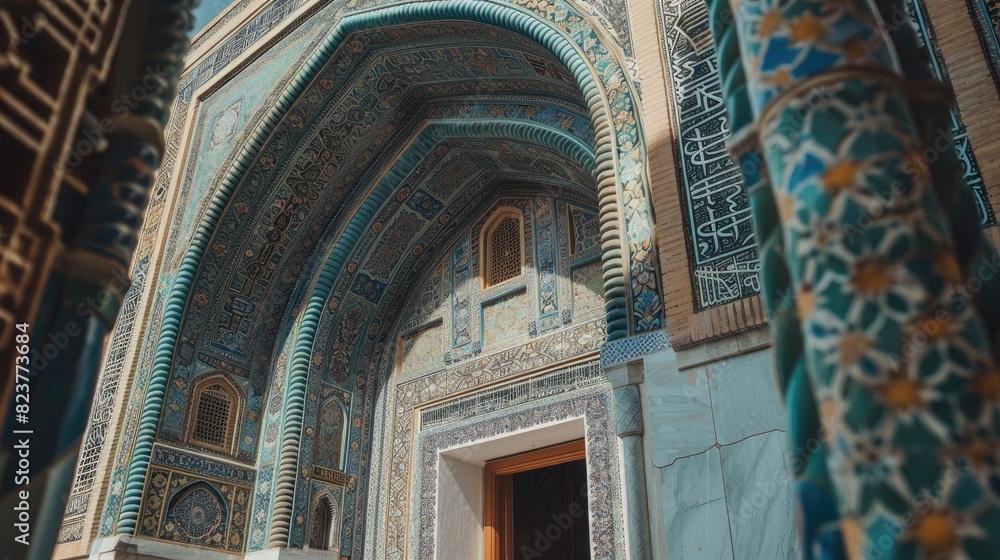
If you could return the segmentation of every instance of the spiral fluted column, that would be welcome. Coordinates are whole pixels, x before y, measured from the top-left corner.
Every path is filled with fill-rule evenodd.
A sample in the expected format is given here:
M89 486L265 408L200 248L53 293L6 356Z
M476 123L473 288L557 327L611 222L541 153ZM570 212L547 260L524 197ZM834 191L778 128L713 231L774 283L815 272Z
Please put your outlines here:
M977 296L978 266L994 252L973 222L972 192L955 170L951 145L933 162L922 156L941 126L951 97L912 61L903 66L872 4L866 0L769 2L750 0L734 3L735 17L727 17L728 7L719 0L710 6L727 104L735 133L730 146L748 182L763 262L762 282L769 311L778 374L792 426L800 535L807 558L994 558L1000 556L1000 536L993 526L1000 513L1000 501L994 489L1000 448L996 434L1000 391L990 389L1000 380L993 352L993 293ZM892 34L897 47L911 49L916 43L905 29Z
M826 445L821 438L819 416L806 371L801 328L781 228L779 213L759 140L753 133L753 114L750 104L733 13L727 0L709 0L710 25L717 45L716 50L732 133L730 144L733 157L739 166L746 182L762 266L761 291L772 336L777 384L789 413L789 429L792 446L791 469L793 475L796 506L800 511L811 511L810 516L800 519L800 549L808 559L816 548L829 551L838 546L841 540L838 527L827 524L839 518L826 467Z
M59 251L53 273L42 288L46 295L33 322L33 343L40 347L51 339L58 347L51 359L31 363L30 392L36 395L30 446L32 498L30 547L9 545L12 557L45 560L51 557L66 506L81 441L93 403L104 342L129 286L128 271L163 148L163 132L188 47L187 31L191 28L193 0L164 0L149 4L128 3L126 16L117 25L142 26L130 45L117 45L109 77L102 87L87 91L88 109L101 116L115 112L115 102L127 107L126 114L101 121L100 141L87 144L87 154L73 154L78 161L90 155L89 165L76 170L87 182L86 197L52 200L53 205L72 204L79 207L61 209L64 246ZM0 466L14 470L17 462L6 462L0 452ZM74 157L46 164L68 166ZM11 471L0 477L5 483L15 480ZM81 135L96 133L81 123ZM5 513L10 494L0 498ZM63 106L59 111L73 111L73 107Z

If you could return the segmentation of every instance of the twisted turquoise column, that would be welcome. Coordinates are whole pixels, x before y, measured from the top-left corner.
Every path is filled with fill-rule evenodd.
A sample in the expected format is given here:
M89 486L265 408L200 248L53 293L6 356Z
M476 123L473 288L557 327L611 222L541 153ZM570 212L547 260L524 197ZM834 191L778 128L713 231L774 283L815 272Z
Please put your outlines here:
M735 133L731 146L749 186L763 262L762 282L770 316L779 380L790 413L801 535L806 556L826 558L1000 558L1000 509L994 489L997 471L1000 381L991 343L993 328L982 320L993 296L974 296L984 283L969 264L991 250L988 244L958 247L972 238L960 212L972 195L959 176L923 157L932 117L927 108L946 99L924 84L910 83L870 1L862 0L820 1L741 0L732 19L721 1L710 2L726 98Z
M753 127L753 118L732 10L726 0L709 0L708 5L711 29L716 43L716 51L731 130L730 147L734 161L738 163L746 183L761 260L761 294L768 317L774 349L776 380L789 414L789 426L792 454L789 459L793 477L797 512L810 512L809 517L799 516L800 548L804 558L825 557L835 558L843 554L839 526L835 522L839 517L826 465L827 449L821 437L819 416L805 366L801 328L781 230L780 218L763 153Z

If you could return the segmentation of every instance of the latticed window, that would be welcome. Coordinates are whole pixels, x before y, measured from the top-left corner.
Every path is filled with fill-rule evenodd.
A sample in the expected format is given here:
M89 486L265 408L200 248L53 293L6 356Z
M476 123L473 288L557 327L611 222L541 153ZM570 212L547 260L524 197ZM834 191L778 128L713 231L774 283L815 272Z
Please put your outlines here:
M196 410L194 423L191 433L191 440L209 447L225 451L231 450L235 418L238 406L238 401L232 390L217 382L202 387L196 394Z
M487 229L484 246L486 253L484 276L486 287L498 284L521 275L523 270L522 222L520 214L509 210L502 210L491 220L491 224Z

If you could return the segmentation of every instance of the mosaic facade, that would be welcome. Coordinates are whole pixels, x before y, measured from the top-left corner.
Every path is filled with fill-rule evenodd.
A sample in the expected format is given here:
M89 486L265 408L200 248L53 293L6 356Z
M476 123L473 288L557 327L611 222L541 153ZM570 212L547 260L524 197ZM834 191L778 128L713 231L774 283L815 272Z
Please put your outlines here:
M664 318L664 263L659 262L653 226L685 229L696 310L715 308L762 293L762 246L754 230L753 181L729 155L733 118L704 0L658 0L657 52L663 57L667 98L640 100L629 6L624 0L383 3L375 0L274 0L247 16L251 2L237 2L195 41L195 49L218 40L183 76L133 272L136 278L105 367L100 403L113 402L128 346L134 369L119 417L120 441L104 451L101 427L112 418L105 404L96 407L85 449L111 456L102 512L86 497L91 463L81 462L61 540L89 540L80 521L87 514L100 518L99 537L132 536L238 554L321 544L345 558L432 558L440 542L435 517L440 451L562 422L585 418L593 558L645 558L630 524L646 508L625 502L643 465L643 419L701 399L698 386L660 400L646 398L635 380L613 390L608 376L632 378L645 356L671 352ZM654 225L644 126L640 102L667 105L683 223ZM205 376L223 376L243 398L233 454L207 448L189 438L194 386ZM519 216L519 269L489 283L489 219L505 211ZM950 124L966 181L976 190L981 225L996 224L983 175L956 106ZM906 4L942 80L949 77L921 0ZM621 458L617 438L632 437ZM761 552L744 542L739 550Z
M401 338L399 351L401 355L400 370L405 371L419 371L435 365L443 355L443 326L438 323L420 329L413 333L406 335Z
M64 543L79 540L82 536L84 522L83 518L89 509L92 491L98 471L99 462L104 451L109 429L119 396L118 389L121 382L128 351L142 294L145 287L150 257L146 256L132 268L132 284L126 294L112 338L113 342L108 349L99 386L81 448L73 484L67 504L64 521L57 542Z
M386 276L390 271L385 266L392 266L392 260L399 257L399 253L391 254L386 251L397 251L397 244L392 243L390 238L386 238L382 244L383 250L376 250L375 255L378 259L371 268L366 266L364 270L371 270L373 274L362 273L357 275L355 280L348 285L352 293L359 293L362 300L369 299L382 290L388 288L378 276ZM208 366L230 372L238 372L253 378L253 366L246 362L233 364L233 354L220 356L214 351L195 350L190 343L182 342L178 356L182 359L192 359L196 357L203 365L194 367L193 373ZM331 377L336 375L335 371L347 369L337 367L338 364L343 364L346 356L350 355L347 339L358 333L350 328L337 327L329 331L335 334L334 341L330 351L317 353L317 359L324 361L330 359L331 367L325 368L332 373ZM414 196L409 205L417 212L404 213L401 219L409 220L405 227L412 227L415 216L420 216L424 220L430 217L430 214L442 208L432 200L426 196ZM168 397L168 402L177 403L166 408L183 415L183 408L181 404L183 397L186 383L180 382L178 377L178 382L174 382L169 385L171 391L176 397ZM544 276L545 280L544 287L550 302L555 281L554 274L554 266L555 260L554 256L547 256L550 269ZM525 165L521 162L515 161L521 155L516 151L509 151L507 155L500 154L500 162L505 159L512 160L506 163L513 169L524 169ZM560 172L562 176L567 177L568 181L565 188L570 188L574 185L588 182L585 176L571 170L568 175L564 172ZM170 421L169 416L167 421L163 424L166 429L165 434L179 433L177 428L179 424L175 421ZM563 126L579 126L574 124L582 120L573 116L569 120L556 114ZM547 117L547 110L538 111L538 109L529 108L525 115L532 116ZM596 244L585 235L581 237L580 242L586 246L595 246ZM241 443L246 440L253 439L253 432L244 431ZM547 226L551 234L552 227L552 209L549 209ZM251 403L248 409L252 414L257 411L259 406ZM477 317L471 317L469 322L477 325L482 321ZM560 78L558 70L545 70L555 76ZM224 255L219 248L215 248L215 255ZM226 109L232 112L234 103L230 103ZM536 62L544 57L535 56L531 59ZM199 299L197 293L194 298L194 303L198 305ZM550 328L561 326L561 323L553 323ZM218 340L225 344L230 344L224 338ZM557 69L558 65L548 64L553 69ZM574 204L579 207L582 201L578 200ZM340 324L352 324L352 322L341 321ZM344 343L337 343L338 336ZM587 228L585 222L582 226L582 230ZM586 222L587 217L582 217L582 221ZM536 63L532 68L540 67ZM183 442L174 441L175 445ZM567 302L571 299L567 295ZM565 74L560 79L565 79ZM593 222L593 217L588 218ZM589 122L585 125L589 128ZM591 217L595 213L591 211ZM361 311L355 311L355 315ZM553 304L549 303L550 309ZM547 218L543 215L543 220Z
M410 285L408 289L412 296L400 310L401 321L393 327L399 342L392 347L401 349L403 354L376 366L392 368L398 382L450 376L445 371L463 371L452 365L479 356L491 356L486 360L478 359L466 367L492 369L503 363L502 369L490 373L494 380L597 348L603 336L594 330L603 315L602 284L593 282L585 287L572 287L569 277L574 267L595 257L597 246L593 230L581 234L579 245L588 249L570 253L570 233L567 220L553 220L548 236L537 236L537 208L560 209L567 216L568 199L524 196L500 198L482 208L465 230L453 235L455 245L436 255L438 261L424 259L422 268L428 271L421 280ZM479 241L483 226L495 212L511 207L522 209L525 217L524 240L526 251L525 270L519 279L484 289L478 277L483 265L484 253ZM601 305L579 310L575 315L584 328L577 334L557 332L571 325L560 322L544 332L535 327L546 316L569 317L573 292L590 302L600 301ZM532 348L544 348L567 336L576 341L560 353L545 352L528 364L515 364ZM566 308L549 310L537 295L550 280L556 293L553 300L566 302ZM551 253L552 279L547 278L537 270L538 254ZM321 321L321 330L335 330L337 306L328 306ZM594 210L577 194L571 201L582 217L592 216ZM409 427L400 424L396 438L407 438ZM486 381L481 371L473 374L477 383ZM397 481L409 480L405 471L399 471ZM531 338L539 338L538 345L525 345ZM408 492L408 483L399 488L400 495ZM342 543L350 543L350 535L344 533ZM404 455L393 455L392 461L404 460ZM303 501L296 500L296 517ZM380 375L374 364L369 374ZM421 400L435 397L424 392ZM419 401L409 405L405 401L398 406L415 406ZM597 293L584 294L587 289L596 289ZM354 283L346 280L343 285L349 288Z
M443 528L435 524L435 507L440 451L463 445L469 445L498 434L511 433L549 423L581 417L586 418L587 478L591 544L590 557L596 560L625 558L622 491L616 466L618 462L617 439L614 432L613 402L607 385L598 388L579 389L568 397L557 400L540 400L503 415L486 416L477 421L453 424L420 434L415 445L415 455L419 462L414 474L419 489L410 524L416 529L410 540L411 557L434 558L437 543L434 533Z
M487 201L492 187L506 181L515 186L529 168L546 176L547 188L560 197L522 206L531 220L526 225L532 247L526 263L541 281L522 282L515 303L499 312L501 305L480 305L484 300L503 301L509 294L483 293L472 287L471 275L479 273L479 261L469 260L469 312L463 316L461 297L454 313L438 312L447 289L425 290L430 296L422 301L450 328L453 322L466 325L455 348L435 355L424 350L424 367L438 368L574 325L595 335L585 335L582 351L595 348L602 338L600 329L593 331L590 326L602 312L599 266L587 264L570 273L573 263L592 263L600 254L593 181L586 158L567 165L532 146L525 150L507 142L491 157L485 143L472 150L448 150L445 143L432 155L453 164L427 159L412 172L426 174L426 188L415 190L396 219L388 217L384 233L378 222L371 230L374 250L358 249L358 253L372 253L372 261L357 266L358 274L341 279L325 310L332 311L329 328L322 328L314 357L328 384L350 390L367 391L367 387L357 382L365 376L351 374L356 360L372 342L356 345L355 340L377 323L370 305L379 302L383 293L409 290L413 280L393 286L393 266L403 269L423 252L421 246L405 249L405 232L426 222L434 225L429 235L445 236L464 224L448 224L449 207ZM247 414L238 435L237 460L260 464L261 480L257 484L255 503L263 507L269 477L273 476L276 458L270 455L278 444L271 418L277 419L284 411L271 409L264 415L263 402L279 402L282 389L276 379L269 389L268 375L281 375L277 366L273 374L267 372L268 355L260 355L260 361L245 358L241 341L251 334L237 326L203 346L199 336L185 336L179 341L174 370L169 383L157 439L195 451L183 438L184 418L190 408L188 392L192 378L210 371L224 371L247 395ZM233 151L247 135L245 123L260 119L260 108L272 102L286 77L270 78L280 87L263 97L265 89L255 88L253 99L247 98L238 76L222 91L211 90L200 102L193 148L204 155L188 159L181 176L181 193L176 199L166 253L172 254L160 282L169 287L174 270L182 264L180 247L188 243L198 216L205 212L206 196L235 155ZM563 99L575 98L576 79L547 53L511 35L503 40L523 45L521 72L553 83L524 98L521 104L505 102L499 115L554 125L578 137L584 146L594 143L593 130L586 108L566 102L549 105L539 103L540 95L558 94ZM193 93L244 46L264 34L296 6L279 2L251 22L252 32L237 34L197 67L189 71L181 85L181 102L191 102ZM290 38L273 39L268 56L245 63L241 76L262 75L299 65L283 53L306 52L310 49L290 46L307 42L312 24L306 23L285 32ZM424 118L470 117L469 110L486 117L495 117L500 104L427 105ZM501 170L468 182L470 199L448 199L449 173L468 174L467 160L483 170L495 167ZM236 297L224 306L223 315L230 323L256 304ZM493 60L467 60L495 73L515 59L498 50ZM655 292L646 292L639 322L656 320ZM127 431L136 428L135 406L141 406L147 385L139 383L131 403ZM627 25L620 19L627 11L600 7L625 27L614 34L627 43ZM216 242L209 255L217 258L244 253ZM193 294L193 310L215 306L202 296L219 292L213 290ZM512 312L517 326L506 334L490 326L507 324ZM351 412L352 438L359 438L358 412ZM266 329L279 331L281 322L270 320L257 323ZM318 238L336 233L312 230L313 244L324 244ZM110 501L105 520L111 521L119 496ZM157 307L152 309L151 324L163 321ZM542 243L535 247L530 236L537 228ZM452 263L441 264L442 275L452 275ZM344 523L349 533L353 512L345 512ZM305 414L312 417L316 408L310 400ZM479 250L477 237L468 248L474 253ZM438 95L458 93L439 87ZM238 202L232 206L239 213L245 210ZM655 285L656 275L644 277ZM301 456L311 456L307 445ZM106 523L101 533L111 534ZM359 453L355 443L354 465ZM569 228L574 230L571 247ZM301 533L294 528L293 540ZM250 548L265 546L251 542Z
M379 535L375 549L365 553L391 557L406 553L408 529L406 519L393 516L386 516L384 512L411 510L410 471L413 451L407 443L414 436L413 411L425 402L438 399L503 379L519 376L570 358L596 353L605 339L603 320L575 325L510 349L483 355L467 362L398 385L389 392L393 412L387 429L391 430L391 439L382 445L385 462L371 484L387 493L370 506L378 508L368 516L375 524L368 529L373 534ZM384 530L377 526L384 523Z
M585 364L562 369L542 376L507 384L498 388L481 391L469 396L460 397L445 403L423 408L420 412L420 429L425 430L439 425L458 422L497 412L512 407L576 390L603 382L603 372L598 362L591 362Z
M181 179L189 189L192 182L190 176L182 173L179 180L174 171L178 157L189 167L192 159L180 151L191 104L199 101L192 98L193 91L224 70L226 64L242 53L287 16L291 11L279 7L275 9L268 8L253 23L240 29L247 30L252 39L232 39L233 48L215 49L216 57L210 62L188 71L181 79L178 98L175 102L166 129L166 148L153 190L136 254L137 260L154 254L158 231L169 231L170 246L175 247L176 239L191 235L178 226L185 217L189 224L196 223L193 207L166 215L167 210L183 204L186 199L201 200L215 187L211 184L198 185L201 191L189 196L182 187L178 201L171 205L172 184ZM112 484L97 533L99 537L113 534L124 486L126 465L123 458L129 456L139 425L138 419L142 408L165 306L174 278L171 266L177 267L178 260L165 252L155 255L168 270L160 270L159 279L143 297L146 316L138 366L134 379L134 389L119 428L122 434L121 444L114 453L116 457ZM328 2L309 10L308 16L300 19L271 41L253 46L261 47L250 60L260 60L251 71L240 74L245 77L283 52L308 51L301 43L311 35L315 39L322 20L331 10L317 11ZM232 149L239 145L250 131L244 128L230 143ZM203 134L206 118L201 118L195 136ZM299 34L293 33L301 24L304 30ZM262 107L273 102L273 98L262 102ZM275 83L275 87L280 91L282 85Z
M145 491L137 535L174 542L185 543L229 551L242 551L245 547L248 507L255 474L252 470L239 468L200 457L188 455L180 451L159 447L154 450L149 484Z

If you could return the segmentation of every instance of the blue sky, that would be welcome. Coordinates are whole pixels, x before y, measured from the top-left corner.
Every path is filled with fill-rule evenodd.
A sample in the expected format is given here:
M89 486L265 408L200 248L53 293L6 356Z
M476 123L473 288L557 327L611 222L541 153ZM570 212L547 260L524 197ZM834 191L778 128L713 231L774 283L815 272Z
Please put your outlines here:
M194 36L208 23L228 6L232 3L232 0L202 0L199 5L194 10L195 19L194 26L189 35Z

